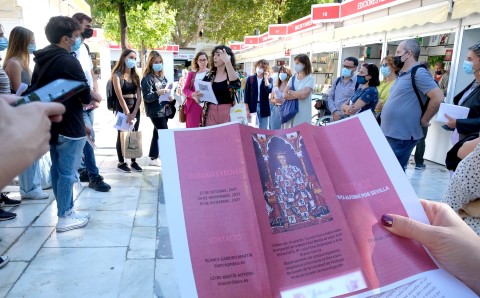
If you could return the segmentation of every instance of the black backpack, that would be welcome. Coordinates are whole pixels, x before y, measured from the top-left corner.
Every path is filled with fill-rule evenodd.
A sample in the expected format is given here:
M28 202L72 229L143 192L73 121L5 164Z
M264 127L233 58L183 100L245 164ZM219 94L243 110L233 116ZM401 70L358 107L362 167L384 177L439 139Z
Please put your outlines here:
M118 99L113 86L113 82L111 78L107 81L106 88L107 106L108 110L113 111L115 111L117 107ZM123 86L124 81L122 77L122 76L117 73L119 77L120 81L120 85Z
M416 85L415 80L415 75L419 67L420 68L421 67L427 70L428 71L427 67L423 64L419 64L419 65L414 66L411 71L411 74L412 86L416 95L421 108L422 113L421 116L423 117L429 104L430 98L427 97L425 104L423 104L421 97Z

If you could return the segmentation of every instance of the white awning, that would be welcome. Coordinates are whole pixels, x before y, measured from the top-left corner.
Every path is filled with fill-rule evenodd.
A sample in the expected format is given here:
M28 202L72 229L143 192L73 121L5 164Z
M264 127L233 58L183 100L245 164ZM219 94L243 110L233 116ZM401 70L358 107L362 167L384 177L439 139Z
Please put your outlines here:
M480 11L479 9L480 5L480 0L455 0L453 7L452 15L452 19L457 19L462 18L474 13L479 13Z
M335 29L335 40L345 39L382 32L388 32L394 30L416 26L420 26L429 23L442 23L447 21L449 9L449 1L445 1L436 4L423 7L393 15L348 26Z

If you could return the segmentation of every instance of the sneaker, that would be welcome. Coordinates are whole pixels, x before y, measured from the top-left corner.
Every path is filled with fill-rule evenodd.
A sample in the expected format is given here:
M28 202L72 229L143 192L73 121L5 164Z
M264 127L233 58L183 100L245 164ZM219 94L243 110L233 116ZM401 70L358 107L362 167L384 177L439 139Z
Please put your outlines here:
M88 173L86 169L82 169L77 172L79 172L79 176L80 182L89 182L89 178Z
M1 195L0 202L3 203L2 206L9 207L13 207L17 206L21 204L21 201L19 200L14 200L9 198L6 193L1 193Z
M16 217L16 213L6 211L2 209L0 209L0 221L4 221L14 219Z
M148 164L149 166L153 166L160 167L161 165L160 161L157 157L157 159L150 159Z
M90 181L88 186L96 191L101 192L106 192L110 190L111 188L111 186L104 182L101 176L98 176L96 177Z
M142 172L143 171L141 167L135 162L133 162L131 163L131 167L134 171L138 172Z
M4 255L2 256L0 256L0 268L4 267L7 263L9 263L10 260L8 256Z
M415 168L417 170L422 170L426 169L426 166L423 164L419 165L416 165Z
M22 199L40 200L47 199L49 198L49 194L42 191L34 191L36 192L26 195L21 195Z
M117 166L117 170L123 172L127 173L131 173L131 170L126 163L122 163Z
M88 223L89 219L84 217L82 218L77 218L75 213L71 212L67 215L63 217L58 217L58 221L56 227L56 232L58 233L80 228L84 227Z
M89 219L90 217L90 216L89 212L85 212L77 211L73 208L68 211L67 212L67 216L71 216L76 218L79 219L85 218Z

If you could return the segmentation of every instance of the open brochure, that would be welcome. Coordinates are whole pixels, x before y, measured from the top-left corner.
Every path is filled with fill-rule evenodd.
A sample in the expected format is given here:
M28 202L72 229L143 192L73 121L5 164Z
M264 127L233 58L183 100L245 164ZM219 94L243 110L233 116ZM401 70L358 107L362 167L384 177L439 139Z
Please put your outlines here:
M218 101L213 91L212 84L213 83L205 81L199 80L195 80L194 82L195 90L200 91L202 92L202 96L200 98L201 101L205 102L209 102L214 104L218 104Z
M440 104L439 112L438 110L436 121L445 123L449 120L445 117L445 114L456 119L466 119L468 116L470 109L467 107L456 105L444 103Z
M173 87L173 83L169 83L167 87L164 89L168 89L169 91L169 92L163 95L159 96L159 100L160 102L165 101L170 102L170 99L173 95L174 90Z
M362 297L477 297L466 286L437 266L423 247L416 242L392 235L381 226L379 220L384 213L394 213L408 216L424 222L428 220L413 190L371 113L362 114L326 127L318 127L304 124L285 130L263 130L237 124L228 124L211 128L179 130L159 130L159 144L162 158L164 191L176 272L182 297L332 297L340 295Z

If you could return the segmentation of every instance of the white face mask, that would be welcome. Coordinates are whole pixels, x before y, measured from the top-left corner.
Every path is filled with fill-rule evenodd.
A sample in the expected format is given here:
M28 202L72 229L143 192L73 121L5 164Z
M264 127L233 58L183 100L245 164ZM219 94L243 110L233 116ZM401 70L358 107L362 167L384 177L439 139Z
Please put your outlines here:
M287 77L287 73L281 73L280 72L279 77L281 81L285 81Z
M261 68L257 67L256 69L256 73L259 75L262 75L264 72L265 71Z
M296 73L301 73L299 72L303 71L304 67L304 65L300 63L294 65L294 69Z

